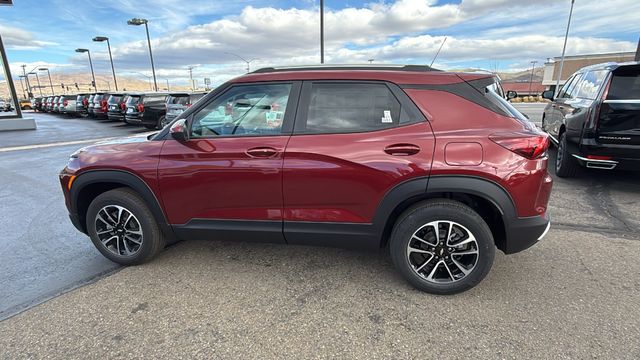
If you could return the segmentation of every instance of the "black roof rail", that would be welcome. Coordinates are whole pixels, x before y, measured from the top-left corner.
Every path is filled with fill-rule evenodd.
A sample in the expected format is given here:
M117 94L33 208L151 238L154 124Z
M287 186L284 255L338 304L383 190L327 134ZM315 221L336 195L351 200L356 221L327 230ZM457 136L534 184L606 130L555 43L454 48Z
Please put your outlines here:
M254 74L275 72L298 71L321 71L325 70L329 71L344 70L362 70L385 71L408 71L415 72L438 71L442 71L425 65L368 65L314 65L296 66L274 67L269 67L261 68L252 72Z

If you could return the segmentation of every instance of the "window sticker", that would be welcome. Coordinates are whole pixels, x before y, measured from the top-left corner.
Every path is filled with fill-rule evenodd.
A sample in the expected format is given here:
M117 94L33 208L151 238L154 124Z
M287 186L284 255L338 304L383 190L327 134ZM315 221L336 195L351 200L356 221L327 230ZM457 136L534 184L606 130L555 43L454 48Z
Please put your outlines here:
M391 116L391 111L389 110L384 110L384 115L381 119L381 122L384 123L392 123L393 121L392 117Z

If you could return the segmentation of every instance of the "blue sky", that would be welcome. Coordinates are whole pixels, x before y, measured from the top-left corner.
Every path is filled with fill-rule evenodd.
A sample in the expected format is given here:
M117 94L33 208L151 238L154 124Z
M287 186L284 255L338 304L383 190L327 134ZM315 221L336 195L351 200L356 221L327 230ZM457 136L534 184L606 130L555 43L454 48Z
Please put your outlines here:
M136 77L150 71L144 28L126 25L126 20L135 16L148 18L156 65L161 76L186 82L186 65L197 65L196 76L212 75L218 83L243 72L245 64L225 52L233 52L249 59L259 58L251 65L255 67L279 64L305 64L318 62L318 0L232 1L202 0L83 0L15 0L14 7L0 7L0 29L14 70L21 64L45 64L56 71L77 72L88 71L86 55L73 52L76 47L90 48L97 73L110 72L105 43L91 42L93 36L109 36L114 53L114 63L119 74ZM325 4L326 20L326 59L334 63L361 63L373 57L375 62L414 63L429 63L446 35L447 41L436 63L441 68L480 67L505 71L526 68L532 59L542 63L546 58L560 55L570 0L426 0L344 1L327 0ZM577 0L568 47L568 54L634 51L640 32L636 22L640 17L640 0Z

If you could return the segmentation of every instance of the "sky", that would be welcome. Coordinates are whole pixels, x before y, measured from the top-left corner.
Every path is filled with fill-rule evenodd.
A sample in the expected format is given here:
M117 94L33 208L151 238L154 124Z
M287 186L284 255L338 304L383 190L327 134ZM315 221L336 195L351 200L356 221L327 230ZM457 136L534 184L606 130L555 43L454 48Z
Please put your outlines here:
M27 64L27 68L46 65L52 72L89 73L87 54L75 53L77 47L90 49L96 73L109 74L111 70L106 43L92 42L94 36L109 36L117 75L143 79L152 74L144 26L128 26L126 20L134 17L147 18L158 80L168 78L173 83L188 83L188 66L194 66L193 77L199 79L209 77L215 85L245 72L246 64L232 53L251 61L251 68L279 65L319 64L319 0L187 0L14 0L14 7L0 7L0 30L14 77L21 71L20 65ZM531 60L541 64L549 57L560 56L571 0L415 0L347 1L325 0L325 63L366 63L370 58L375 63L430 64L446 36L446 41L433 67L448 69L479 68L503 71L516 71L529 68ZM576 0L567 48L567 55L635 51L640 33L640 0Z

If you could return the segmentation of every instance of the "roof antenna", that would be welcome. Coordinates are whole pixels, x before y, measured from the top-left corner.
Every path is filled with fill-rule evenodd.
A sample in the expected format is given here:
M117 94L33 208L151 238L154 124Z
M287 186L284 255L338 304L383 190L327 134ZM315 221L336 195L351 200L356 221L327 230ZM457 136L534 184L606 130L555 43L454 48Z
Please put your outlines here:
M430 63L429 67L432 67L441 50L447 39L446 35L440 46L431 63Z

